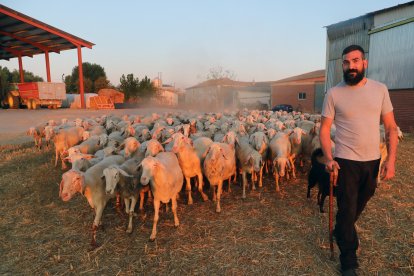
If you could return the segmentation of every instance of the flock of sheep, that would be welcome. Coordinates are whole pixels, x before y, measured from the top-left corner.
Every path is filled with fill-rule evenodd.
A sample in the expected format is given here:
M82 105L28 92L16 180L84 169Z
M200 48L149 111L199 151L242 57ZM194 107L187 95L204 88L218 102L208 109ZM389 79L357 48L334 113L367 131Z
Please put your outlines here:
M112 198L116 198L118 208L123 200L129 220L126 232L132 233L135 206L139 198L139 210L143 212L145 195L154 202L154 220L150 240L155 240L157 231L160 203L171 203L175 226L180 225L177 213L177 197L182 189L185 178L185 188L188 205L193 203L191 178L195 178L194 184L204 201L209 200L203 188L206 179L213 189L213 199L216 203L216 213L221 211L220 200L224 181L228 179L228 190L231 191L231 183L237 181L237 175L241 173L243 189L242 198L246 198L246 192L249 182L252 190L256 189L256 183L262 187L264 173L273 175L275 182L275 189L278 193L280 178L296 178L296 168L309 160L313 151L320 147L319 134L321 116L297 112L248 111L213 113L200 114L185 112L158 114L125 116L119 117L111 115L70 121L63 119L60 124L52 120L40 126L30 128L28 134L33 136L37 147L53 142L55 150L55 167L61 161L62 168L67 169L67 163L71 163L71 168L62 175L59 196L64 201L68 201L78 192L84 195L90 205L95 211L93 226L92 245L97 246L96 235L106 203ZM332 128L332 140L334 137L334 128Z

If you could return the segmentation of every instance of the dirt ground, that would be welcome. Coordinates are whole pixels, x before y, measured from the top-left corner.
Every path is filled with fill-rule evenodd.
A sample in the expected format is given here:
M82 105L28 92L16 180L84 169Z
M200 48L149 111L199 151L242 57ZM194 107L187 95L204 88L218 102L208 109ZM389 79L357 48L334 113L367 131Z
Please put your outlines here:
M316 203L316 190L312 190L312 200L306 199L306 173L299 173L298 179L282 182L280 194L275 192L274 180L269 176L265 177L263 188L248 192L245 201L241 197L241 186L233 184L231 193L225 192L222 199L222 214L214 213L214 204L211 199L211 189L206 189L211 201L203 202L197 191L193 191L194 205L188 206L184 192L178 204L179 227L175 228L171 211L160 213L156 242L149 242L154 211L150 203L145 205L145 215L134 217L134 232L129 235L125 233L126 217L120 217L116 212L112 201L108 203L103 216L104 229L99 230L97 238L102 247L91 251L90 243L93 214L84 197L78 194L70 202L62 202L58 196L62 170L53 166L53 149L36 150L32 141L16 144L8 143L19 141L28 127L45 119L71 118L100 115L100 111L46 110L0 110L0 134L7 138L0 147L0 257L0 275L7 275L168 275L339 275L338 250L335 246L335 260L330 260L328 237L328 215L319 213ZM414 275L414 137L408 136L399 146L396 178L380 185L357 224L361 245L359 275ZM115 112L133 114L147 110L116 110Z

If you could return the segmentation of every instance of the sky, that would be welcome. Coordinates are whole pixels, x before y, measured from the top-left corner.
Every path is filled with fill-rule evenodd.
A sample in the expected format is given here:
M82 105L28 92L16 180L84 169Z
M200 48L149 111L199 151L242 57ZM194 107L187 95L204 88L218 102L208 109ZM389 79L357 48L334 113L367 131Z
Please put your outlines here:
M117 86L122 75L132 74L140 79L146 76L152 79L162 73L162 82L184 89L205 80L210 69L220 67L234 73L236 81L272 81L325 68L326 56L326 26L363 15L370 12L409 2L405 0L314 0L310 1L304 0L275 1L269 0L173 0L120 0L116 1L102 0L73 0L67 1L45 0L2 0L1 4L95 44L92 49L82 48L83 62L95 63L103 67L110 82ZM77 64L77 51L74 49L57 53L50 53L50 61L52 81L62 81L62 75L69 75ZM46 79L45 58L43 54L32 57L23 57L23 68ZM0 66L18 70L18 60L15 58L8 61L0 60Z

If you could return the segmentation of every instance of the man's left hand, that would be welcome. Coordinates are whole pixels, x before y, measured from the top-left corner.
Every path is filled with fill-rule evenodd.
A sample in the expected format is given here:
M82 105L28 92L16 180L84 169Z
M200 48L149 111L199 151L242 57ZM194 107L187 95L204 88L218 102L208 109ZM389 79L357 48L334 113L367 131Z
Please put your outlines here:
M381 180L387 180L392 179L395 175L395 163L393 162L389 162L388 160L384 162L382 167L381 170L380 174Z

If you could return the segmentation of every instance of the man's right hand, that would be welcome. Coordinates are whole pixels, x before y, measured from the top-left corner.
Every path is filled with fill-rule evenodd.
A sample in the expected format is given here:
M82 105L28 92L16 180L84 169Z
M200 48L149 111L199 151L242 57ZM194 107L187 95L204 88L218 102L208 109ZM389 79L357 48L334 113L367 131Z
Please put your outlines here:
M328 160L325 164L325 169L330 175L330 181L333 182L333 185L336 186L338 175L338 171L340 168L339 164L334 160Z

